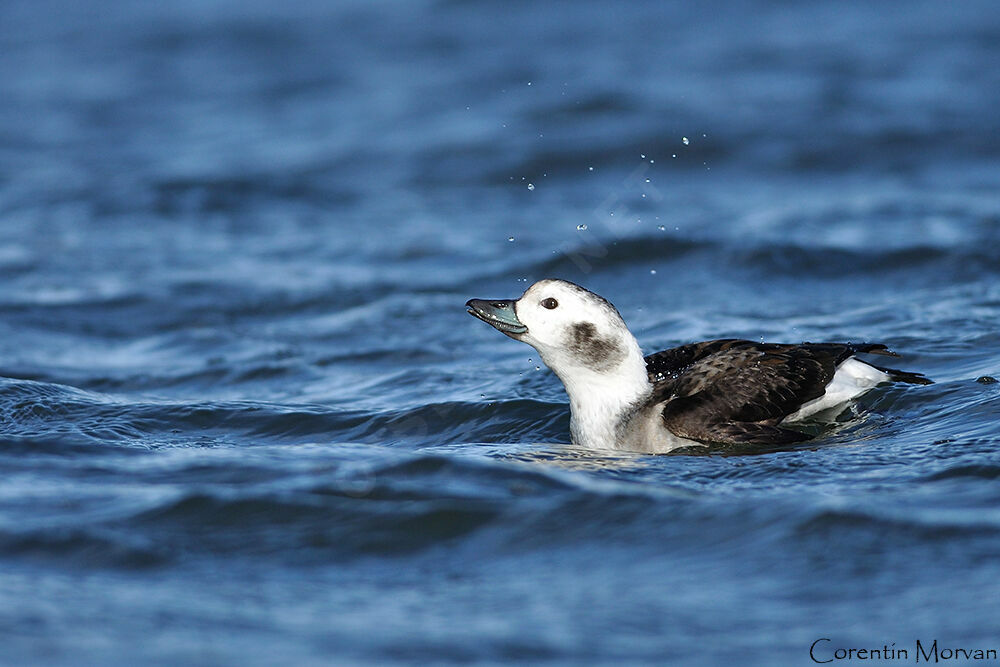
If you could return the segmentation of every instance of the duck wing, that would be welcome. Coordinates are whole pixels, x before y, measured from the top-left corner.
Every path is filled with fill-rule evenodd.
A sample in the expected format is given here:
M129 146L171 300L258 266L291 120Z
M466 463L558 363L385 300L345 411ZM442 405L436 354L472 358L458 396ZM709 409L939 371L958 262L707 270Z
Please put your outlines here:
M823 395L839 364L859 352L893 355L884 345L872 344L803 343L798 345L757 343L738 339L723 339L692 344L650 355L646 359L649 376L654 388L652 403L662 404L662 417L667 428L676 435L698 441L728 444L788 444L810 439L808 434L779 426L779 422L807 402Z

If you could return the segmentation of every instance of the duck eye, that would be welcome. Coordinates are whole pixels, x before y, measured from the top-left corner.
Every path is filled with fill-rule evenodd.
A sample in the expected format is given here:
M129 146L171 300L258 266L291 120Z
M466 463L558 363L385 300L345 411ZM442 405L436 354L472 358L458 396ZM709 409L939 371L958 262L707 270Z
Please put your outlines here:
M554 309L559 305L556 299L550 297L545 299L540 302L542 306L548 309Z

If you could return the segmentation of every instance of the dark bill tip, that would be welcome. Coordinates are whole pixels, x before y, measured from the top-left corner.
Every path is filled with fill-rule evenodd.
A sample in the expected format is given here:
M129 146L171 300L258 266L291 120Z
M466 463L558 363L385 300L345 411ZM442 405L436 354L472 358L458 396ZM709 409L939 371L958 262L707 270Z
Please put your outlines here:
M528 331L527 327L517 319L513 300L498 300L470 299L466 304L467 310L470 314L487 323L502 332L508 334L522 334Z

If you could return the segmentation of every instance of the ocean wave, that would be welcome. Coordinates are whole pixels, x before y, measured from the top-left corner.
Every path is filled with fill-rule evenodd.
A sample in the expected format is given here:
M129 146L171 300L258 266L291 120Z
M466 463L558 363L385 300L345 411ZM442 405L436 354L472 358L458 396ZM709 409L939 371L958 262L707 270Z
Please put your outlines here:
M338 450L332 447L322 462L313 457L306 465L288 458L269 458L265 476L244 474L264 461L258 456L249 464L240 460L177 457L179 466L154 465L132 473L147 486L171 488L180 483L188 490L147 499L137 511L121 516L129 504L129 490L117 480L109 485L106 492L121 495L110 518L97 511L69 526L27 518L16 528L7 525L0 533L0 555L37 561L49 560L89 567L138 568L226 554L247 557L275 557L303 562L318 562L371 555L398 556L458 541L485 527L509 522L510 503L532 503L534 499L588 493L563 472L480 458L405 454L397 456L338 457Z
M201 441L218 436L226 441L241 437L257 443L300 441L321 439L382 444L430 442L441 443L547 441L563 439L568 428L564 404L522 399L477 403L453 402L431 403L395 410L345 410L319 405L285 405L252 401L210 402L160 401L137 402L49 383L9 379L0 381L0 433L6 447L28 447L32 441L45 448L67 439L67 446L101 442L146 446L152 443Z
M971 479L994 480L1000 478L1000 465L978 464L964 464L960 465L955 465L929 475L925 479L928 481L938 481L971 478Z
M651 237L645 236L617 239L594 236L590 242L573 244L560 249L557 253L505 268L502 274L482 275L481 280L497 279L507 276L529 276L528 282L544 277L589 273L597 269L604 272L647 265L661 270L690 271L696 275L702 273L704 265L719 265L764 277L789 276L799 279L836 279L844 276L902 274L936 276L945 271L956 280L992 275L1000 271L1000 250L995 244L983 244L971 239L968 244L951 247L924 245L920 242L884 249L876 247L854 248L783 242L767 239L737 243L726 240Z
M825 509L799 521L796 532L802 536L821 537L839 542L857 540L863 536L868 541L873 540L878 544L886 547L901 540L933 541L952 538L971 538L988 535L1000 541L1000 516L983 516L973 517L965 510L954 511L925 509L911 510L902 508L895 511L851 509Z
M69 564L83 568L105 568L121 570L139 570L167 565L172 561L167 551L148 544L141 544L144 540L123 534L100 530L78 527L15 532L0 529L0 557L32 564L36 566L43 564L63 566Z

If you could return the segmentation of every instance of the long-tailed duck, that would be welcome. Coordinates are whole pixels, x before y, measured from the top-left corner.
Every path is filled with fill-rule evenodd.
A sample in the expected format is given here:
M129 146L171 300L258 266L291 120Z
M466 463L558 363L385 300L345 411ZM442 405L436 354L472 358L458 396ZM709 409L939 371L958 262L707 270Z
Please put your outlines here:
M896 355L881 344L824 343L776 344L734 339L721 339L690 344L644 356L617 309L607 300L575 284L550 278L535 283L517 300L470 299L467 303L468 312L510 337L531 345L564 385L570 400L572 440L576 445L589 448L662 453L681 447L714 443L730 445L782 445L805 441L812 436L785 425L845 404L885 381L927 385L932 382L921 374L877 366L857 358L856 354Z

